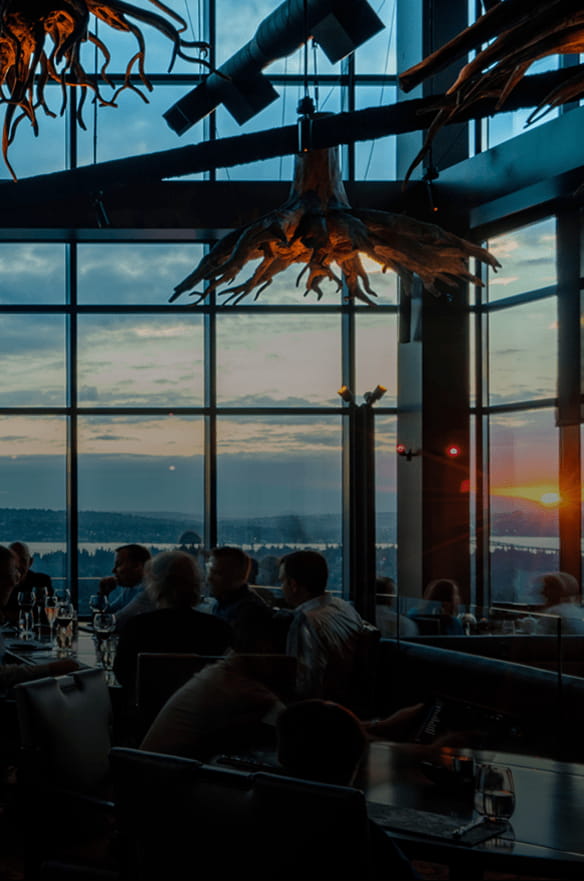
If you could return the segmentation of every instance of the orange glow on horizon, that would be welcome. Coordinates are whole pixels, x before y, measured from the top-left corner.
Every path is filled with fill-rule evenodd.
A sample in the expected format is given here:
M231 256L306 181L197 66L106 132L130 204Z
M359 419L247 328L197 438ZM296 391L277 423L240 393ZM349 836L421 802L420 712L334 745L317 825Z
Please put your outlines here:
M537 484L539 485L523 486L497 487L492 490L491 494L495 496L501 496L513 498L524 499L537 502L545 507L553 507L561 504L561 497L556 486L552 484Z

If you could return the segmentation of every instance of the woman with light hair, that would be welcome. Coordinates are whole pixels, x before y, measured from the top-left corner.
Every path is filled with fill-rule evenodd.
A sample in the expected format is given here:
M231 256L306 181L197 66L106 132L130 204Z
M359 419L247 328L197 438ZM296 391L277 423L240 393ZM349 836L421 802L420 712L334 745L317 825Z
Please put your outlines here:
M190 554L179 550L160 552L146 564L144 574L147 594L156 607L154 611L142 613L128 620L121 633L114 663L114 671L119 682L127 689L130 696L134 695L138 654L144 652L163 652L194 653L203 655L220 656L233 644L233 632L226 622L196 609L201 597L202 574L196 561Z

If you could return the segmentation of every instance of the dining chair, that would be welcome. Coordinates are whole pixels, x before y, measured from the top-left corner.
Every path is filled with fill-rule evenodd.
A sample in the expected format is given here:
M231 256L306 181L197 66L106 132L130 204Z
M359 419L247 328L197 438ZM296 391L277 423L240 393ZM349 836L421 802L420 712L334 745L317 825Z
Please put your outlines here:
M114 820L108 755L112 744L111 735L112 716L110 697L103 670L92 667L59 677L49 677L19 684L14 687L21 741L18 769L18 810L21 815L27 875L31 877L49 877L50 867L54 862L75 865L74 875L81 876L87 871L96 873L97 878L116 870L111 851Z
M219 660L219 656L205 656L193 653L139 653L137 661L136 697L136 711L134 723L135 735L138 744L168 699L195 674L209 664Z
M121 878L136 881L181 881L200 877L210 881L223 881L227 878L255 881L300 881L305 878L334 879L371 878L369 826L365 798L361 791L350 787L312 782L274 774L250 773L184 758L114 746L110 755L122 856Z

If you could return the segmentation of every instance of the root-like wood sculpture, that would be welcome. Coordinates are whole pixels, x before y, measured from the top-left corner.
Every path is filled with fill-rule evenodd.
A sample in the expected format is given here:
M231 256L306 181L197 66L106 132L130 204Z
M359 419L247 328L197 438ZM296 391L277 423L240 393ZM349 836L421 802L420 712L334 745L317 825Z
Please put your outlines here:
M216 243L191 274L176 286L171 302L185 292L197 297L196 304L214 291L227 296L226 302L236 304L253 292L255 300L270 285L274 277L294 263L306 264L298 277L297 286L306 272L305 295L312 290L320 300L323 293L321 283L328 279L340 289L345 281L349 297L373 304L371 297L375 295L359 256L363 254L399 275L408 291L416 274L434 295L456 287L461 280L482 284L468 268L468 257L474 257L496 269L500 264L488 251L434 225L393 213L377 210L355 210L351 208L342 182L336 148L307 151L296 156L295 176L288 199L282 206L243 228L232 231ZM247 262L260 258L260 262L248 279L233 286L229 286ZM203 281L208 283L206 288L196 290Z
M502 0L493 6L473 24L416 65L399 75L400 87L407 92L431 75L443 69L473 49L479 50L474 58L463 66L447 94L455 96L457 102L437 112L428 130L424 145L408 169L406 181L427 152L436 133L443 126L453 121L471 105L485 98L497 98L495 111L503 109L507 98L534 62L549 55L584 53L584 8L580 0ZM584 95L584 64L574 66L574 73L557 88L543 94L527 120L529 124L554 107L579 99Z

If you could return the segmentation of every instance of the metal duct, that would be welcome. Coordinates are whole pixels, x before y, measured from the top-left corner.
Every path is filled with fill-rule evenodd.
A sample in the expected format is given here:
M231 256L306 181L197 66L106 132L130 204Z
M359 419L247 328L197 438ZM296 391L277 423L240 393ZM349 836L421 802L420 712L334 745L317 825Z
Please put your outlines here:
M366 0L305 0L290 0L286 0L261 23L252 39L214 73L210 74L203 82L164 113L164 117L169 126L180 136L222 103L240 125L247 121L275 100L279 94L260 71L276 59L290 55L312 35L332 63L338 62L383 28L383 24Z

